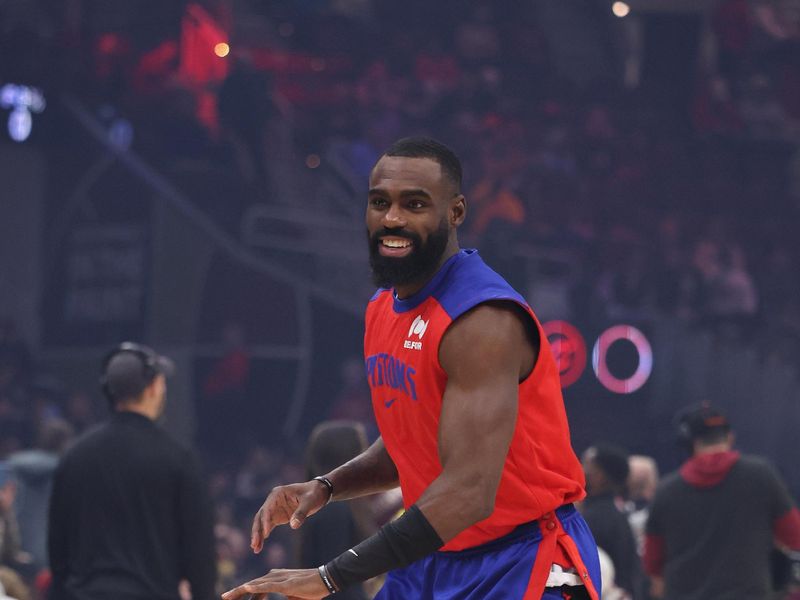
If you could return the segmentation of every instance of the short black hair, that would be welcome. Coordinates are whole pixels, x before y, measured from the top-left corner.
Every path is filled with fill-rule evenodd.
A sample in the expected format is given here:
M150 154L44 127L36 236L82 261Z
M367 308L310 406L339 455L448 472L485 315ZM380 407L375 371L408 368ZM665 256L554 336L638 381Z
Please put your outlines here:
M103 360L100 381L103 392L113 409L119 402L137 399L159 374L166 376L172 375L174 371L174 364L172 360L155 352L152 348L133 342L123 342L109 352Z
M382 156L417 158L427 158L436 161L440 166L443 174L447 176L456 186L456 191L460 192L462 181L462 168L460 160L453 150L444 144L432 138L423 136L404 137L396 141L384 152Z
M344 463L354 458L365 450L368 444L365 428L360 422L345 420L324 421L316 426L310 435L306 450L306 466L308 479L327 473Z
M605 443L601 443L593 446L594 451L592 459L599 468L604 472L611 483L621 489L625 488L629 472L628 453L623 449L614 445Z

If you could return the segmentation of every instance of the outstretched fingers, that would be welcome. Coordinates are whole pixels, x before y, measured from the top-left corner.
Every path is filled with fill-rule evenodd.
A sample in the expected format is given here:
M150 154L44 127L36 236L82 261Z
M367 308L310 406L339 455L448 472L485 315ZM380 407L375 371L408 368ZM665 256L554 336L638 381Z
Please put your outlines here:
M221 595L223 600L237 600L251 595L257 599L268 593L279 593L291 598L296 598L300 600L317 600L329 595L324 583L320 577L317 569L301 569L297 570L275 569L265 575L245 583Z
M245 583L221 595L223 600L234 600L249 596L254 600L265 598L268 593L283 593L291 591L292 586L288 585L292 578L290 571L277 569L263 576Z

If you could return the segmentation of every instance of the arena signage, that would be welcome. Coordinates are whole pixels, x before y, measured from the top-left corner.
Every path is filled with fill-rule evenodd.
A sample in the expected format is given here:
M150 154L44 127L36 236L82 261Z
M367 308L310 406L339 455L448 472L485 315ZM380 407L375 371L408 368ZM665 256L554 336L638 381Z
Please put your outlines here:
M619 324L610 327L601 333L592 348L592 367L597 380L609 391L619 394L630 394L640 389L647 381L652 373L653 361L652 347L644 334L638 329L630 325ZM587 358L586 344L584 338L576 327L565 321L550 321L542 324L560 372L562 388L566 388L577 382L586 368ZM608 351L616 343L631 343L638 356L637 366L633 373L624 377L613 374L608 365Z

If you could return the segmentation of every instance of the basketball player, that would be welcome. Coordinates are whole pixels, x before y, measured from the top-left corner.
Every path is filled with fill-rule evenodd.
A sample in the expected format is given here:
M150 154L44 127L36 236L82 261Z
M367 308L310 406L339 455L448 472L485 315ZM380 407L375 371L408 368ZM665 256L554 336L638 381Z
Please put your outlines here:
M366 216L371 264L378 290L367 307L365 345L366 369L381 437L360 456L310 481L274 488L254 519L251 544L256 553L274 527L288 522L294 529L332 500L344 500L401 486L406 512L367 540L316 569L276 570L223 594L225 600L277 591L291 598L318 599L379 574L389 572L378 600L458 598L480 600L599 597L599 561L590 530L571 504L584 496L582 468L571 448L556 366L542 328L522 297L484 263L476 251L459 249L456 231L466 216L459 160L450 149L428 138L406 138L395 143L378 161L371 174Z

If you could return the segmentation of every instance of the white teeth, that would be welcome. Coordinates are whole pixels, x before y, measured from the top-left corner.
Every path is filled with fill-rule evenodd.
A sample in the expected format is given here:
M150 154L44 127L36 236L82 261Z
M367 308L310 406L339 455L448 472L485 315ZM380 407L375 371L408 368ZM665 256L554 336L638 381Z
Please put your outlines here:
M382 241L383 245L393 248L402 248L410 246L412 242L405 240L394 240L384 239Z

